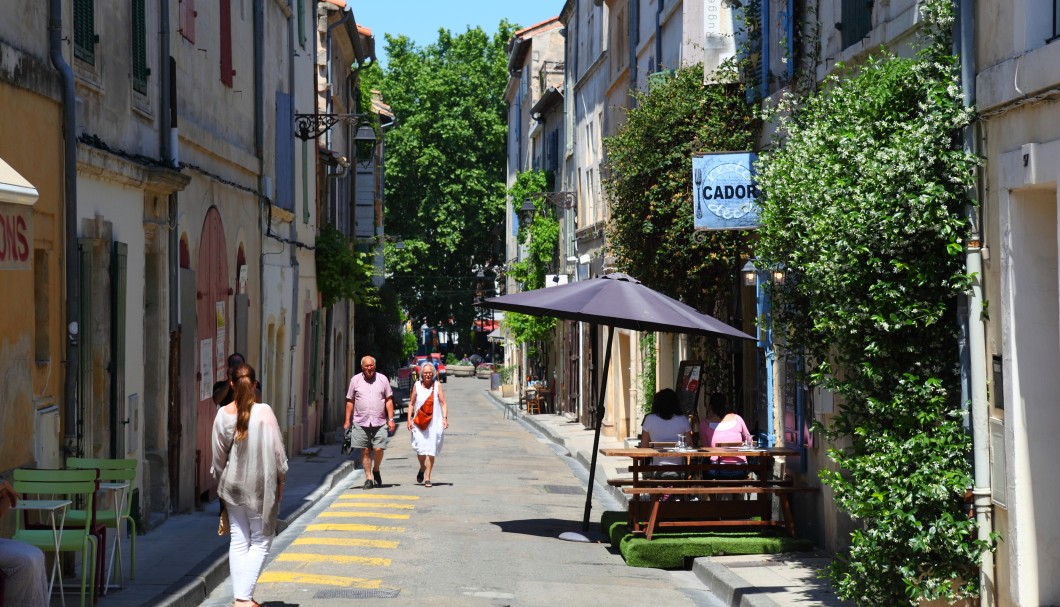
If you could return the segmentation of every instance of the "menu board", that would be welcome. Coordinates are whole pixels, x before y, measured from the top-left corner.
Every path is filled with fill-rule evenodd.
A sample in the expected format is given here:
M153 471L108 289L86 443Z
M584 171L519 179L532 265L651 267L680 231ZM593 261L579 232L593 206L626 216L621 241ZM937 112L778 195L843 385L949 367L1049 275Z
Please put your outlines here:
M703 361L681 361L675 390L678 396L678 400L682 414L689 415L694 412L699 401L699 397L702 387Z

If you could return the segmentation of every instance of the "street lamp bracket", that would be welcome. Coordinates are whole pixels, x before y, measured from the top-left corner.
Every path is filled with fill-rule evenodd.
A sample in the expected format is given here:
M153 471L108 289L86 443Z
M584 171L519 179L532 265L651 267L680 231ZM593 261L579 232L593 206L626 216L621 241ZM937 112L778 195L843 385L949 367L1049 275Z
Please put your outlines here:
M371 125L368 115L355 113L349 114L325 114L316 113L312 114L295 114L295 136L304 141L316 138L323 135L335 125L341 122L360 125Z

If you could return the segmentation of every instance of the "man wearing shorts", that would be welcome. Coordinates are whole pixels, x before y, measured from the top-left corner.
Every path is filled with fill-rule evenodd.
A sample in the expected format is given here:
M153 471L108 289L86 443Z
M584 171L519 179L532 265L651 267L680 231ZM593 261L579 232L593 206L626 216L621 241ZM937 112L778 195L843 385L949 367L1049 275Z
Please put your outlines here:
M397 429L394 419L394 401L389 379L376 371L376 360L370 356L364 356L361 361L362 372L354 375L349 384L346 400L345 420L343 426L351 434L351 447L362 449L362 464L366 478L363 488L368 489L381 484L380 464L391 433ZM385 424L387 431L382 431Z

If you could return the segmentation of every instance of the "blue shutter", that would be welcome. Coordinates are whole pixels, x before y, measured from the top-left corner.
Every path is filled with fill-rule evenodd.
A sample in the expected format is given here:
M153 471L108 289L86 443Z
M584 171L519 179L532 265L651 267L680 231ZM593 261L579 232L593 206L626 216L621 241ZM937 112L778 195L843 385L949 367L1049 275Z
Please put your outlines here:
M863 39L871 29L871 16L873 0L842 0L842 22L836 26L841 30L842 45L844 49L857 43Z
M292 96L279 91L276 95L275 166L275 204L282 208L294 212L294 189L295 185L293 175L294 118L292 112Z

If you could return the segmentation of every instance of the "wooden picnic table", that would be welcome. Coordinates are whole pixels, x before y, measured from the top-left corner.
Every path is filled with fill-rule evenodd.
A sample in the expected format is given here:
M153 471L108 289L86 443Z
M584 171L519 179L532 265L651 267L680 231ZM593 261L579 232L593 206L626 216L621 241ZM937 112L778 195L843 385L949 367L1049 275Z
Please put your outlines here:
M644 534L649 541L657 529L663 527L782 527L793 537L795 533L791 512L790 496L794 493L817 491L814 487L796 485L792 479L773 479L774 457L800 455L798 450L781 447L706 447L679 451L647 447L629 448L601 448L600 453L606 456L632 458L633 464L629 468L633 478L609 480L609 484L620 487L629 498L629 525L634 534ZM722 469L748 471L747 479L714 479L706 477L708 472ZM709 459L717 456L739 456L747 458L746 463L714 463ZM664 465L652 464L651 459L659 457L684 459L684 463ZM772 498L777 497L780 506L781 520L773 520ZM679 478L656 478L654 472L677 472Z

